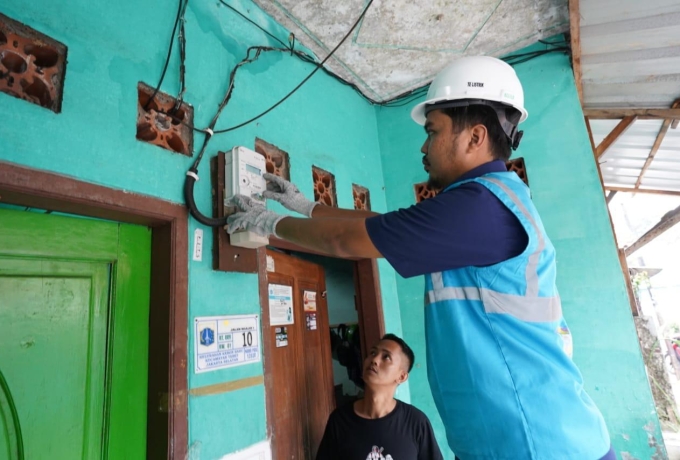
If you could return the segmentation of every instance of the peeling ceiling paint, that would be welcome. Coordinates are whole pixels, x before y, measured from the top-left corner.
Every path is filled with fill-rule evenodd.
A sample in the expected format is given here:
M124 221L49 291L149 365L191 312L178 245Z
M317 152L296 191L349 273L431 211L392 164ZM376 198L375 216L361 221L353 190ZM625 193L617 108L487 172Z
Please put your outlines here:
M375 0L355 31L326 64L328 68L345 79L356 84L365 95L378 101L383 101L428 83L448 63L461 56L482 54L496 56L506 55L542 39L567 31L569 27L567 0L429 0L417 2L402 0ZM264 10L285 27L295 34L295 38L323 59L336 46L358 18L368 2L364 0L349 0L339 3L329 0L253 0Z

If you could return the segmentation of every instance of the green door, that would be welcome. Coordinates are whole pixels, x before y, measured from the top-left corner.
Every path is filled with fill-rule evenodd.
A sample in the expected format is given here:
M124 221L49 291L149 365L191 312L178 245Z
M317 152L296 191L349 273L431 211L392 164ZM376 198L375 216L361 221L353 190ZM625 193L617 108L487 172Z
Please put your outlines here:
M0 460L20 458L65 460L88 459L141 459L145 457L150 243L150 231L144 227L27 212L0 210L0 384Z

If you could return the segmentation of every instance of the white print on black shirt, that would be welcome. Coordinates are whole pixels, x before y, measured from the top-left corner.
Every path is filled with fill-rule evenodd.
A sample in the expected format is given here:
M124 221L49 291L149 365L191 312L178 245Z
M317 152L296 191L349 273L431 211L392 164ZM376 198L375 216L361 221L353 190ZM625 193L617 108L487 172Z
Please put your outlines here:
M385 458L382 454L384 448L378 448L378 446L373 446L371 452L366 459L367 460L393 460L392 456L388 454Z

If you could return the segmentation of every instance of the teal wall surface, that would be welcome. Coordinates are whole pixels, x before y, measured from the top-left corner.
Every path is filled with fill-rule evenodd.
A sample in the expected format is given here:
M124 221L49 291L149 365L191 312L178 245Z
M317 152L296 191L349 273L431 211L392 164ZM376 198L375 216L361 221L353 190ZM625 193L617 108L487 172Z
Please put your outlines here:
M163 65L177 6L161 0L104 2L96 1L2 0L1 12L64 43L69 48L62 111L59 115L0 92L0 110L5 116L0 124L0 160L54 172L88 182L181 203L185 172L194 160L136 140L137 85L140 80L155 87ZM605 414L616 450L636 458L649 458L648 435L662 442L637 343L606 212L567 57L550 55L517 67L526 89L530 119L523 125L526 135L518 155L525 156L534 198L559 254L559 282L566 317L575 335L575 359L583 371L588 390ZM352 182L369 188L374 210L380 212L414 203L413 184L424 180L419 151L424 132L408 118L409 108L374 108L352 90L320 72L297 93L269 115L241 129L212 138L199 172L203 180L196 185L196 201L204 213L210 213L209 158L237 144L252 148L257 136L292 154L291 178L308 197L312 195L311 165L331 171L336 176L339 206L352 207ZM232 68L252 45L276 45L264 33L215 1L190 1L186 16L187 54L186 101L194 106L196 126L207 126L224 94ZM216 459L266 438L265 394L262 385L213 396L189 397L189 443L192 459ZM432 418L443 446L445 442L426 382L422 322L422 279L401 280L384 260L378 261L386 330L404 336L416 351L417 362L409 383L398 390L399 398L412 401ZM268 53L239 71L233 97L216 128L230 127L268 108L302 80L313 67L286 53ZM212 237L204 238L204 261L189 263L189 317L231 314L260 313L256 276L212 271ZM190 330L188 373L190 389L263 374L261 363L196 375L193 371L193 334ZM285 42L289 34L249 0L229 2ZM178 93L178 52L176 46L162 91ZM202 226L192 219L187 234ZM194 146L201 146L203 135L195 134Z
M51 171L96 184L183 203L182 190L185 174L193 159L136 140L137 85L140 81L155 86L162 70L178 4L159 0L110 2L82 0L59 2L44 0L2 0L1 12L65 44L69 50L61 114L57 114L0 92L0 111L4 115L0 128L0 161ZM196 184L196 200L203 213L211 213L209 160L218 152L240 144L253 149L256 136L277 146L291 154L291 178L306 195L312 197L312 164L335 174L339 206L353 207L352 182L368 188L375 211L386 211L375 109L353 90L319 71L303 88L270 114L244 128L212 138L199 171L202 180ZM186 13L186 101L194 107L195 126L206 127L224 96L233 66L243 58L249 45L278 45L274 40L216 1L191 0ZM189 442L192 459L215 459L266 439L265 388L260 386L212 396L189 397ZM195 228L205 228L203 262L190 261L189 271L189 325L198 316L260 313L256 275L213 272L211 231L192 219L187 230L191 242ZM313 66L285 53L268 53L238 71L233 97L217 125L217 129L235 125L270 107L308 75ZM193 372L193 332L190 327L188 374L190 389L262 375L262 363L199 374ZM381 281L390 329L401 332L394 272L383 264ZM287 43L288 33L250 1L231 1L229 3ZM173 95L178 94L178 47L176 43L162 90ZM198 132L194 137L195 155L204 138Z
M564 315L574 336L574 359L583 373L586 389L604 414L618 458L648 459L663 449L663 442L641 355L606 206L576 90L569 59L566 55L549 54L515 67L525 91L525 102L530 118L520 126L525 132L520 148L512 156L525 158L532 196L557 252L558 286L562 298ZM412 185L428 179L422 168L420 148L424 140L424 129L410 119L410 110L414 103L400 108L376 108L388 208L395 209L409 206L416 201ZM441 446L446 445L444 432L428 388L425 360L422 299L424 282L422 277L408 279L396 278L404 337L415 350L418 363L410 378L411 401L432 417Z

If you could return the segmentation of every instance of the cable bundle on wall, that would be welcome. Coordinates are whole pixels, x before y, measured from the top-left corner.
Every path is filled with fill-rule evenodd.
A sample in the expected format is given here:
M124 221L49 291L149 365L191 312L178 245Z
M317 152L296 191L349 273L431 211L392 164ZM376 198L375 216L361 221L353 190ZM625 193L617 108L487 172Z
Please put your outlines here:
M198 168L209 142L213 135L234 131L255 121L272 111L284 102L297 91L315 74L320 70L343 84L351 87L371 104L386 107L399 107L409 104L426 94L428 85L405 92L387 101L377 101L363 94L357 86L329 70L324 65L356 28L374 1L370 0L355 23L341 40L323 60L319 62L311 55L295 49L295 36L291 34L290 44L288 45L223 0L219 0L221 4L235 12L269 36L281 44L282 48L266 46L253 46L248 49L245 57L232 69L227 91L208 127L204 129L200 129L174 117L174 113L181 105L185 91L185 60L186 40L184 20L188 0L179 0L178 10L164 67L157 85L151 97L146 103L147 107L158 93L165 77L172 52L174 40L179 27L180 65L180 89L175 106L167 115L193 130L205 134L204 140L198 155L185 177L184 194L187 206L194 217L205 226L226 226L226 218L218 219L203 215L197 208L194 198L194 184L199 180ZM215 126L222 112L231 99L237 70L243 66L258 59L263 52L278 52L291 53L306 62L314 64L315 68L294 88L282 98L263 112L239 124L224 129L214 130ZM516 65L546 54L556 52L568 52L569 48L563 43L540 41L551 48L508 56L502 59L512 65Z

